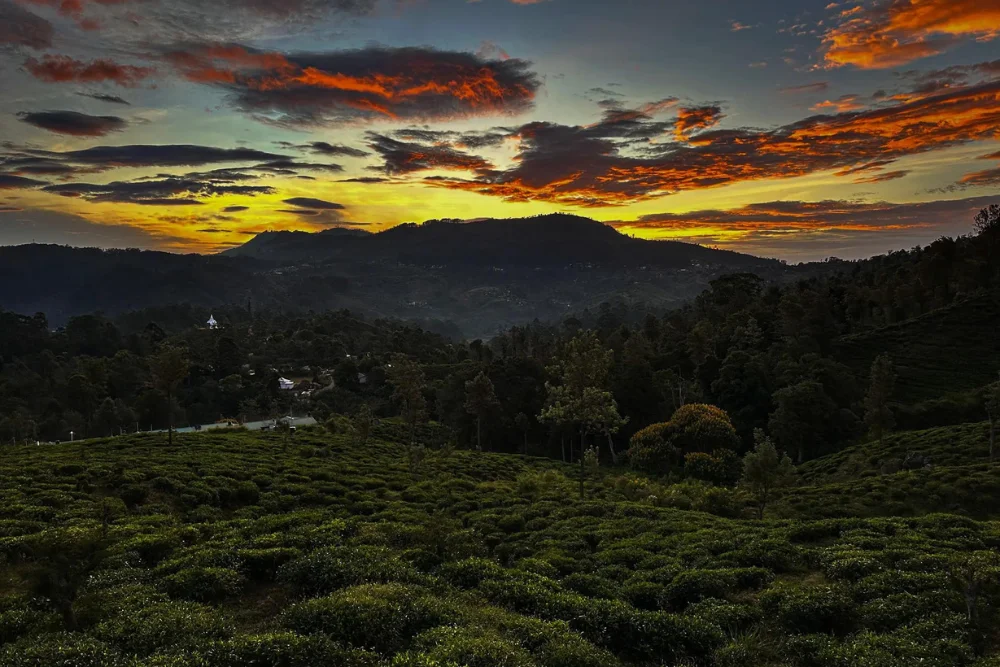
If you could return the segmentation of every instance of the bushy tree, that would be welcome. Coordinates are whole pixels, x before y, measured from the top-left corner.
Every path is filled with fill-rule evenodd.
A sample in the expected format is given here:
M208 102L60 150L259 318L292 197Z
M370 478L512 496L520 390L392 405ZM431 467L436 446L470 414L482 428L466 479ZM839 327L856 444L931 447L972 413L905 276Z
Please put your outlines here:
M740 485L748 491L756 504L758 520L763 518L766 507L772 498L774 490L790 484L794 476L794 468L790 458L778 452L770 438L769 439L762 430L757 429L754 434L755 443L753 451L747 453L744 458Z
M669 421L648 426L633 435L628 453L632 466L652 472L668 472L674 462L693 452L707 453L725 449L734 450L739 448L740 442L732 423L725 411L715 406L704 404L688 404L677 410Z

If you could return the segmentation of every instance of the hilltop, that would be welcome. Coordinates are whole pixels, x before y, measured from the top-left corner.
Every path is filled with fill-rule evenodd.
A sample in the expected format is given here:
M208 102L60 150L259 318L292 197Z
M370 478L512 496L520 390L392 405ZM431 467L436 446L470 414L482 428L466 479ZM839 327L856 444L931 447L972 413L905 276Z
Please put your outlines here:
M627 236L600 222L574 215L553 214L522 219L488 219L472 221L433 220L420 224L402 224L374 234L352 229L331 229L314 233L294 232L266 232L255 237L243 245L223 252L227 256L251 257L289 263L332 261L345 258L372 262L387 261L425 266L561 267L578 264L591 264L609 267L638 267L647 265L665 268L685 268L694 263L726 266L734 270L751 267L774 268L781 264L776 261L674 241L652 241Z

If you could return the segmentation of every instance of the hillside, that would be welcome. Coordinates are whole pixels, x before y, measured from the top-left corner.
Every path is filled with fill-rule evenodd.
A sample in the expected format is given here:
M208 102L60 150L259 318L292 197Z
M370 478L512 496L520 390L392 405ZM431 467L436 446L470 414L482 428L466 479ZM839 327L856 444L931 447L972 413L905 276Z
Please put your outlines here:
M376 234L334 228L313 235L301 232L264 233L240 248L215 256L181 255L131 250L109 251L38 245L0 247L0 308L26 314L45 312L53 323L62 324L71 316L100 311L112 316L128 311L180 303L209 308L253 304L260 310L287 313L347 309L370 316L455 323L442 325L470 338L493 336L500 329L534 320L557 321L610 300L649 311L677 307L703 290L713 278L734 271L753 270L767 279L789 277L799 271L774 261L682 243L644 241L627 237L603 224L569 215L520 220L491 220L463 224L442 222L401 226Z
M898 399L906 403L937 398L947 393L971 390L997 380L996 370L1000 365L1000 292L979 293L918 317L866 332L842 338L835 343L834 356L854 370L859 377L866 378L872 362L878 354L887 353L892 357L898 376Z
M321 664L374 667L589 667L676 665L849 665L875 654L883 665L991 665L974 659L995 649L994 639L969 620L964 599L947 574L949 564L999 546L993 525L942 514L918 518L751 521L678 508L682 496L632 477L593 477L580 497L574 467L545 460L462 451L410 449L384 440L358 445L344 438L306 430L287 443L279 436L233 432L179 436L171 449L161 434L6 450L1 464L3 589L0 599L0 665L162 665L304 667ZM985 591L976 603L983 624L992 623L994 595Z
M775 511L792 516L835 517L868 516L914 516L936 512L948 512L981 518L994 518L1000 515L996 500L1000 495L1000 468L988 460L988 426L985 422L896 433L888 436L881 442L866 442L806 463L799 468L800 486L786 492Z

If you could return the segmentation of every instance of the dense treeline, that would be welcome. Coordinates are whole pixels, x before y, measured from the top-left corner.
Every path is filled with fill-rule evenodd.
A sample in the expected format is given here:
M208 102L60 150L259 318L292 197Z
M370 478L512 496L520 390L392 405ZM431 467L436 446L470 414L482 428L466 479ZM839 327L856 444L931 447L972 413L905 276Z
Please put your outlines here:
M766 430L780 447L802 461L837 448L881 427L865 421L878 412L882 422L921 428L985 417L981 388L995 378L999 352L988 318L973 334L980 338L950 352L956 373L934 379L942 394L927 402L907 402L906 387L886 394L876 408L864 403L872 392L869 369L878 356L901 347L899 340L873 334L900 327L968 303L997 305L999 207L981 213L976 234L854 263L831 265L831 274L788 284L770 284L750 273L721 277L688 306L662 315L647 314L640 324L626 307L610 304L557 324L534 323L510 328L489 341L454 342L411 325L385 320L366 321L347 312L293 316L253 313L249 306L219 312L220 329L190 325L207 319L206 312L183 306L131 313L113 322L99 315L77 317L51 332L43 316L0 315L0 408L0 439L66 439L70 434L97 435L168 425L275 416L297 408L325 421L332 415L357 415L363 408L375 418L405 413L412 425L428 419L447 425L455 444L578 460L587 445L607 441L602 456L615 458L635 433L651 424L664 423L682 405L705 403L724 409L738 437L737 450L750 448L755 429ZM152 361L165 348L182 348L190 361L189 372L170 402L150 369ZM885 380L921 374L920 360L908 360L900 367L887 370ZM308 382L308 393L280 391L278 375ZM972 371L956 362L965 355L975 359ZM409 362L417 366L404 374L398 369Z

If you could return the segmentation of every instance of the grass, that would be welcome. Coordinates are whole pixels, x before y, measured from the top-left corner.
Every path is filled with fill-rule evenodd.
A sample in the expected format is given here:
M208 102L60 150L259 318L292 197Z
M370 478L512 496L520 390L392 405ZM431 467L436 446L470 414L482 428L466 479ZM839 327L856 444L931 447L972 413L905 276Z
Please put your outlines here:
M581 498L574 467L543 459L443 449L413 450L381 438L364 445L308 428L286 445L279 435L239 432L180 435L171 448L160 433L50 446L3 449L0 465L0 665L222 666L511 667L709 666L976 665L996 648L988 631L1000 598L987 591L978 599L979 623L969 620L961 591L947 574L953 563L1000 548L996 524L953 515L805 519L791 517L794 497L808 504L832 495L831 484L794 489L781 500L786 517L755 522L728 504L733 519L682 508L681 491L627 475L590 480ZM851 493L883 494L908 493L916 472L852 481ZM965 486L970 464L941 467L940 483ZM841 469L830 461L812 464L803 476ZM706 507L726 505L716 489ZM995 488L978 488L984 498L997 497Z

